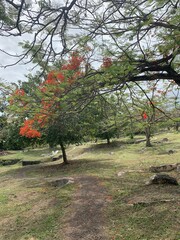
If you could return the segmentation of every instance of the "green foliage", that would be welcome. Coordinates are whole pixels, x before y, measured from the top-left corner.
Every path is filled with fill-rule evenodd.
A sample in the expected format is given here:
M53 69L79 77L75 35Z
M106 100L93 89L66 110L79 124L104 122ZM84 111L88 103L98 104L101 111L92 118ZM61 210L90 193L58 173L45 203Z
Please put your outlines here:
M5 125L2 131L2 147L3 149L14 150L21 150L30 145L32 145L36 142L35 141L31 139L31 140L26 138L19 135L19 131L21 124L18 122L12 122L14 123L9 123Z
M10 11L12 14L12 9L9 8L8 10L5 6L5 2L4 0L0 0L0 21L7 25L8 26L14 25L15 23L12 18L12 15L10 15Z
M99 128L96 130L95 137L102 139L106 139L108 144L110 143L110 139L117 136L117 130L116 126L112 125L111 125L107 122L104 120L103 122L102 120L99 124Z
M2 115L1 117L0 115L0 149L2 150L4 147L4 142L6 133L5 128L7 125L7 121L6 117Z
M87 60L87 65L93 62L98 62L98 68L102 63L104 57L112 57L113 63L110 68L99 72L106 87L110 89L112 85L115 86L126 82L145 81L163 79L174 80L179 86L179 66L178 62L179 48L179 21L180 11L178 7L178 1L157 1L153 0L145 1L140 1L134 0L121 3L114 1L104 1L100 2L82 1L78 4L74 1L66 3L60 2L53 2L45 0L41 1L20 1L19 4L13 1L0 0L0 17L2 24L2 36L7 34L15 36L26 34L31 34L35 37L31 39L20 43L24 51L22 55L20 53L20 60L26 60L39 65L42 75L55 63L63 61L68 57L69 52L76 48L81 52L86 52ZM105 79L110 72L112 79ZM23 21L25 17L28 21ZM74 31L74 29L79 29L79 31ZM68 9L67 13L64 9ZM34 12L33 8L37 9ZM93 64L93 69L96 64ZM34 16L28 18L27 16Z
M47 143L52 147L57 145L61 143L61 142L64 144L68 144L79 143L82 139L82 131L81 133L82 125L84 123L80 123L80 119L73 115L67 115L63 114L62 118L60 117L55 120L44 130L44 135L45 133Z

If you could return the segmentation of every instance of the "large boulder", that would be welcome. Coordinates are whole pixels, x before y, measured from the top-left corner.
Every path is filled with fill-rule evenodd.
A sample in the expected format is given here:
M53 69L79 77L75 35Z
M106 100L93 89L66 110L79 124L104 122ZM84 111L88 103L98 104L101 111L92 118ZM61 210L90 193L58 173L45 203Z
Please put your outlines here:
M178 183L176 179L166 174L156 174L155 176L154 174L146 184L148 185L155 184L167 184L178 185Z

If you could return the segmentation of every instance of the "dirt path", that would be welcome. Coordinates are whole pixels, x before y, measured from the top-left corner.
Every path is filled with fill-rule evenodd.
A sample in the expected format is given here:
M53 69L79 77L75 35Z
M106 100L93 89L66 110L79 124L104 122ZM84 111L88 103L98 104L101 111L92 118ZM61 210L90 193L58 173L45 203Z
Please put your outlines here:
M106 221L104 211L107 203L106 198L107 194L104 187L102 186L100 181L96 177L84 176L77 179L76 182L79 186L77 191L73 197L72 204L69 208L68 215L65 220L64 237L65 240L107 240L105 225Z

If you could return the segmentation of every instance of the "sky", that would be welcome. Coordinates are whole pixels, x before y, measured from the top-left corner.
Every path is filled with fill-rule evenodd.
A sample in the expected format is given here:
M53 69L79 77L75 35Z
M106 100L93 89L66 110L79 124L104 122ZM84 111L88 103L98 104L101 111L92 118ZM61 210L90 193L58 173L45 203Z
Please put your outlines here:
M23 64L23 62L16 64L16 65L4 68L3 66L4 66L15 63L17 60L18 59L7 55L1 51L0 52L0 79L4 80L8 82L18 82L18 80L25 81L26 79L24 75L30 72L32 67L32 64ZM22 36L21 38L15 37L17 38L11 37L0 37L0 49L2 49L5 51L9 51L7 52L14 55L19 54L22 52L22 49L19 45L18 47L18 42L22 41Z

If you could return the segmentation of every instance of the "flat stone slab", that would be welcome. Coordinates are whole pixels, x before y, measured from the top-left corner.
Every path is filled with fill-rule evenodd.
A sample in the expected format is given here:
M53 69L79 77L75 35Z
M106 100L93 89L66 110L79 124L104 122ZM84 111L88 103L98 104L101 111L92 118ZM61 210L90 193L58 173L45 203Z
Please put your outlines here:
M72 178L60 178L62 179L58 179L48 182L49 185L53 187L62 187L68 184L73 183L74 183L74 179Z
M40 161L29 161L31 160L27 161L29 160L25 160L23 161L22 162L22 166L34 165L39 164L42 162Z
M156 166L151 166L149 169L149 171L158 173L159 172L166 172L174 170L177 170L178 166L180 166L180 163L175 163L177 164L171 164Z

